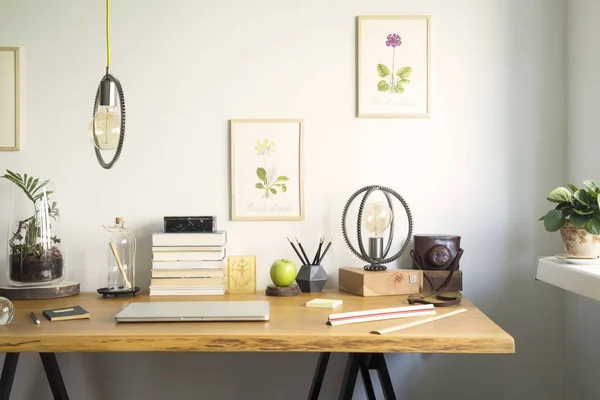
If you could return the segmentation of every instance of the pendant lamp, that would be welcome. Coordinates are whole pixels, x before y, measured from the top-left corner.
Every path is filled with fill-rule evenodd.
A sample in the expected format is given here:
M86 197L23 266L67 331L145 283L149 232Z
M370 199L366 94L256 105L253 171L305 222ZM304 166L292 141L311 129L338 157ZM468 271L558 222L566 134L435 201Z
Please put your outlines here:
M93 118L89 125L90 140L94 146L95 153L98 161L101 166L106 169L110 169L118 159L122 149L125 136L125 128L126 114L124 94L122 86L118 79L111 74L110 39L110 0L106 0L106 36L107 58L106 72L98 86L94 102ZM107 163L104 159L101 152L106 150L115 150L111 160Z

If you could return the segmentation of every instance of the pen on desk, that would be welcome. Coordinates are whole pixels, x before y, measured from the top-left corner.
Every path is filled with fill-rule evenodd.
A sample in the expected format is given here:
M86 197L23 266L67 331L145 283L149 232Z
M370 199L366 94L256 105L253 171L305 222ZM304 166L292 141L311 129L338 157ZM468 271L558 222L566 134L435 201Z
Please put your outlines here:
M310 261L302 245L298 239L299 238L296 238L296 242L301 252L304 257L303 262L306 265L310 265Z
M39 325L40 323L40 321L34 313L35 312L30 312L30 316L35 323Z

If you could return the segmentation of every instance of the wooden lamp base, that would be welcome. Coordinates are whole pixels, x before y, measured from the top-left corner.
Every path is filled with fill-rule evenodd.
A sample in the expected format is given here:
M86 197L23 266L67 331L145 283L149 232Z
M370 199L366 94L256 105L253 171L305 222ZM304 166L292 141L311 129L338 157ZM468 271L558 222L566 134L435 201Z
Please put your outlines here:
M291 284L290 286L282 287L278 287L270 283L265 291L265 295L270 296L286 297L300 295L300 287L296 284Z

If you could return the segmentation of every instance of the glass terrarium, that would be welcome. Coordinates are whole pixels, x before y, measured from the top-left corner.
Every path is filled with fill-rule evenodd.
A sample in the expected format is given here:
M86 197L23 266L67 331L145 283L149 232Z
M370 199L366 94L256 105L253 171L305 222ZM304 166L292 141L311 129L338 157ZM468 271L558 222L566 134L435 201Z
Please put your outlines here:
M134 234L125 226L122 217L116 217L114 225L104 226L111 234L107 248L107 257L108 264L107 287L98 290L105 298L109 295L119 295L130 294L134 295L141 289L135 286L135 270L136 248L136 240Z
M53 191L49 180L42 181L26 174L19 174L8 170L2 177L13 183L13 192L11 202L8 237L7 262L7 272L9 283L16 286L30 286L56 284L63 280L64 273L64 258L60 246L60 240L56 231L59 219L59 212L56 201L52 201Z

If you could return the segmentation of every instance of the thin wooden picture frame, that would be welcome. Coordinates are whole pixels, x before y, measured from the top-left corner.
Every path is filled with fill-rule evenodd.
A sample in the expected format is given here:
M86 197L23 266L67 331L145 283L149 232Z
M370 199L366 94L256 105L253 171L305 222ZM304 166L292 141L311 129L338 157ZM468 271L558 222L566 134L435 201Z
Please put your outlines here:
M20 151L20 47L0 47L0 56L4 53L12 53L12 60L6 62L4 66L4 57L0 57L0 72L10 68L14 71L12 78L6 74L2 74L7 81L2 81L2 76L0 76L0 104L4 103L5 99L12 97L14 101L13 109L8 111L6 115L2 114L5 108L0 106L0 120L5 121L5 125L10 125L9 129L0 122L0 151ZM6 128L9 132L3 132Z
M368 15L357 17L356 86L357 90L356 107L358 118L429 118L431 114L430 54L431 42L431 19L429 15ZM382 51L389 51L391 46L393 64L396 57L396 47L403 51L407 50L407 65L401 64L399 70L394 66L390 69L381 57L375 58L375 54L380 55ZM369 68L369 77L365 78L365 64L373 65L373 69ZM373 28L372 23L381 21L380 27ZM419 68L412 68L411 62L416 62ZM415 37L415 42L410 42L411 34ZM372 25L365 29L365 23ZM364 46L370 46L367 50ZM405 70L401 75L401 70Z
M304 144L304 119L273 118L275 119L230 119L230 186L231 220L242 221L299 221L305 219L303 150Z

